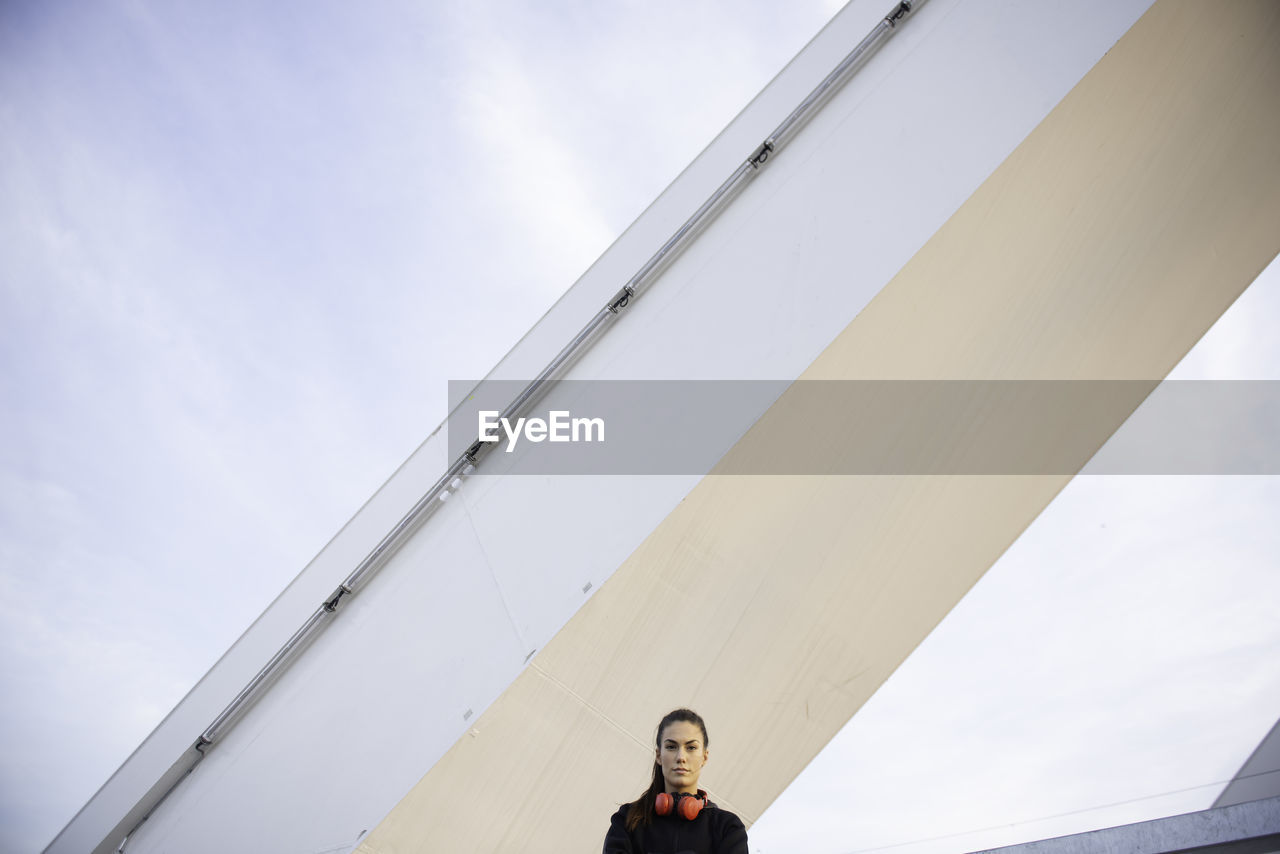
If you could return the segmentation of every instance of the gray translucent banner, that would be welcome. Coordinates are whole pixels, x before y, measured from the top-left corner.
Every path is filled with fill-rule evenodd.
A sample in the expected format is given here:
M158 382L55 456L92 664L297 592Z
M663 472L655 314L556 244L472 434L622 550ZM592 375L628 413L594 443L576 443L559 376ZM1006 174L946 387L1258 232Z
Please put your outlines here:
M636 474L913 475L1226 474L1280 474L1280 381L555 381L519 419L498 420L527 384L518 381L450 382L451 414L446 426L451 459L474 446L482 432L496 440L484 443L479 473L534 475Z

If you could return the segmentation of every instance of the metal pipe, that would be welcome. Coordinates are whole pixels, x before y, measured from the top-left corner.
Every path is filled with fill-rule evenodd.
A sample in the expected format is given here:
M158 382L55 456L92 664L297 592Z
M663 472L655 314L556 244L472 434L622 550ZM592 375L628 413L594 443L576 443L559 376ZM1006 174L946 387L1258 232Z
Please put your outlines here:
M518 417L540 398L547 384L565 371L588 347L595 337L611 324L617 318L620 308L625 308L630 298L629 294L625 296L616 296L611 303L599 311L536 377L501 411L501 416L513 420ZM490 445L484 444L484 453L488 451ZM472 457L480 458L473 452Z
M473 455L463 454L449 468L445 473L357 566L342 584L354 594L366 582L422 523L438 509L440 496L459 475L463 474L467 466L475 464L478 458Z
M620 315L621 311L698 235L803 126L824 103L925 0L902 0L876 25L664 243L586 325L502 411L502 417L517 418L544 395L549 384L568 369ZM202 733L195 746L200 756L175 782L124 838L117 850L121 854L136 831L203 760L206 751L239 720L274 681L328 624L346 599L356 594L405 542L438 509L462 475L469 473L490 450L490 444L475 442L453 462L443 476L424 494L334 591Z
M296 655L313 639L332 612L322 606L300 627L248 684L201 734L201 741L208 746L214 744L227 728L235 722L241 714L247 710L253 700L283 671Z
M133 836L138 830L159 808L178 787L195 769L206 756L199 740L195 746L198 755L194 762L189 766L181 776L176 779L156 802L129 831L121 841L116 850L118 854L125 854L126 847Z
M901 0L863 39L806 97L769 136L767 140L779 146L785 143L787 135L797 131L826 99L830 95L840 88L855 71L860 68L896 29L898 25L923 4L926 0Z
M759 166L749 158L740 165L640 269L628 282L624 289L633 294L638 293L641 287L668 261L694 236L719 212L722 202L727 202L747 179L753 177Z

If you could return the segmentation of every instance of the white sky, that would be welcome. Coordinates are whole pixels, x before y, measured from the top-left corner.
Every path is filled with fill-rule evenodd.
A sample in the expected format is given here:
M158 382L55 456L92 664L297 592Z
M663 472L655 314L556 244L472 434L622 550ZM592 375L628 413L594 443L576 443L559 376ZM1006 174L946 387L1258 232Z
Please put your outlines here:
M401 3L8 2L0 5L0 518L0 851L39 851L320 547L444 416L447 380L481 376L839 7L831 2ZM1075 482L752 830L753 850L846 853L1136 799L1151 814L1204 807L1280 714L1278 538L1263 525L1280 505L1276 478L1082 478ZM1195 376L1280 378L1280 351L1266 330L1280 314L1280 275L1243 298L1183 369ZM969 836L894 851L956 851L996 844L1005 837ZM1009 840L1064 832L1057 823L1018 824ZM1084 813L1089 827L1130 819L1123 810Z

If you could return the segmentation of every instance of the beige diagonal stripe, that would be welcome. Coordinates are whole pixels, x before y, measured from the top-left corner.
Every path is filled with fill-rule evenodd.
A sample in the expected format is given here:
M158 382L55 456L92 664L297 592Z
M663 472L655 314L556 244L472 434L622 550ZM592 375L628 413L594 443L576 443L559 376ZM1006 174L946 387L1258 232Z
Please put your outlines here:
M647 782L655 720L673 705L693 705L711 724L712 758L703 779L718 800L751 821L761 813L1061 489L1067 477L749 477L712 474L701 482L357 849L364 854L598 851L610 812ZM811 366L806 378L1162 378L1275 255L1280 235L1280 4L1266 0L1166 0L1157 4L1073 90ZM785 397L756 429L787 414ZM751 434L734 453L750 452Z

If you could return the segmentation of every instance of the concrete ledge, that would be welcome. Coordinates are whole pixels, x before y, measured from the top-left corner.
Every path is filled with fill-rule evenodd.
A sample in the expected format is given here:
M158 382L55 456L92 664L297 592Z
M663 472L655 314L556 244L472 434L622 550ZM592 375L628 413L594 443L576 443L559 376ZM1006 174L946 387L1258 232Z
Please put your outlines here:
M1084 833L976 852L974 854L1119 854L1174 854L1193 850L1199 854L1267 854L1280 851L1280 796L1267 799Z

